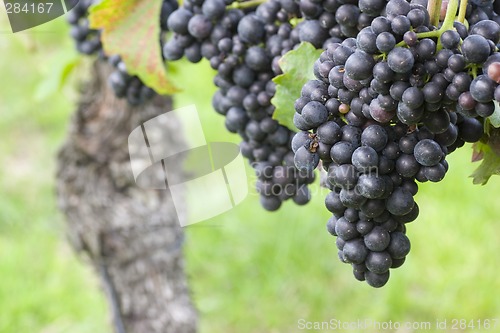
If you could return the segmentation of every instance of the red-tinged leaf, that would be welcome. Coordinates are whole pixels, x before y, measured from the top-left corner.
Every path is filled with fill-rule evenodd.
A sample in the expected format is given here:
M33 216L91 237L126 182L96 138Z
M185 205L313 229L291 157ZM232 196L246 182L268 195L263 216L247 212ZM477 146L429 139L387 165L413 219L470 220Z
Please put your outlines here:
M479 143L476 143L472 145L473 151L471 162L477 162L483 159L484 158L484 154L481 148L478 144Z
M90 28L102 30L102 42L105 53L109 55L119 54L124 62L129 73L137 76L148 86L160 94L169 94L177 90L167 78L166 69L161 53L160 40L160 24L159 20L162 4L161 0L104 0L90 9Z

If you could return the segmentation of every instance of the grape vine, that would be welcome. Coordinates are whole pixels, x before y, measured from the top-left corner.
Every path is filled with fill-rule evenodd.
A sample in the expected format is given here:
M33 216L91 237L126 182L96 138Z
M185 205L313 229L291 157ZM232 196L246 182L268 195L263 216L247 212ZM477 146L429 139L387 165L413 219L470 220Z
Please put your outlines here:
M291 199L300 206L308 203L311 197L308 187L315 179L315 168L322 170L329 193L325 199L325 206L332 215L327 224L327 231L335 237L340 261L351 264L355 278L379 288L387 283L391 269L402 266L411 247L405 226L419 217L419 207L414 199L420 182L440 182L450 168L445 157L466 143L474 143L476 160L485 159L473 178L475 183L485 183L491 175L500 172L498 140L500 123L500 54L497 46L500 41L500 1L486 0L410 0L256 0L244 1L222 0L184 0L181 5L165 0L159 22L162 32L159 38L164 60L172 62L184 58L193 63L206 59L217 73L213 81L218 89L212 101L215 111L225 117L226 130L241 136L241 152L253 166L258 177L256 185L262 206L269 211L279 210L283 201ZM118 55L105 57L101 49L100 31L90 29L86 22L87 10L92 1L83 0L69 18L78 49L85 54L99 53L118 69L109 78L118 96L125 97L133 104L142 103L154 95L153 90L129 73Z

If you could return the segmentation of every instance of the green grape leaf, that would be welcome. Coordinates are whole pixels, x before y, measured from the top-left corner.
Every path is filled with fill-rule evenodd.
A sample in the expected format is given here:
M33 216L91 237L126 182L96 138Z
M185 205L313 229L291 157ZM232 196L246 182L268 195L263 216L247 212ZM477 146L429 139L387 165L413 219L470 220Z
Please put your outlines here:
M168 79L165 65L162 57L160 43L160 25L161 1L143 0L104 0L90 8L90 28L102 30L101 38L105 53L109 55L120 55L126 66L128 72L139 77L145 84L160 94L168 94L177 91L175 87Z
M275 108L273 119L277 120L282 125L292 130L296 130L292 120L295 112L294 105L296 99L300 97L302 86L310 80L314 78L313 67L314 63L322 53L322 49L316 50L313 45L307 42L302 42L297 49L289 51L281 58L279 63L283 73L272 80L276 83L276 92L271 101Z
M48 62L46 79L41 82L40 83L35 90L33 96L36 101L42 101L61 91L68 82L71 76L82 63L83 59L82 57L76 54L62 53L53 57Z
M500 175L500 129L490 129L490 134L486 143L480 142L474 144L473 148L474 150L472 160L473 162L481 160L482 161L479 167L475 170L471 176L474 184L478 184L485 185L492 175Z

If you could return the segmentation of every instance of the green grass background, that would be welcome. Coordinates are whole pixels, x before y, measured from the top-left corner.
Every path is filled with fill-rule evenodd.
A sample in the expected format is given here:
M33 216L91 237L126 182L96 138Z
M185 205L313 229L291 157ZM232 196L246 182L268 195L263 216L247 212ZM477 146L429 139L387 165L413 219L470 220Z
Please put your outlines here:
M353 279L350 267L338 262L334 239L324 230L328 214L323 205L323 195L317 186L312 190L317 193L307 207L298 207L288 202L276 213L267 213L260 208L253 188L247 200L233 210L210 220L186 228L187 238L185 249L188 272L194 300L201 314L201 333L326 332L421 332L411 329L300 330L298 320L325 321L336 319L348 322L365 319L382 322L430 321L432 325L430 332L500 332L500 216L498 207L500 195L500 179L492 178L487 186L473 186L469 176L475 167L470 161L471 149L467 146L449 157L450 169L445 180L439 184L423 183L416 198L421 210L418 220L407 226L413 249L404 266L394 271L387 286L381 289L374 289ZM0 333L111 333L106 305L97 279L83 258L73 253L65 239L63 218L57 210L54 194L55 160L57 151L64 139L68 122L77 99L77 81L84 77L85 66L60 90L56 89L63 64L70 63L76 58L62 18L28 32L13 35L9 30L4 11L0 11ZM211 83L211 72L206 65L179 64L170 68L175 82L184 91L176 97L177 107L195 103L200 113L208 141L239 141L224 130L223 119L211 110L210 96L215 89ZM476 320L475 328L452 330L452 319ZM497 329L478 329L477 320L499 318ZM447 319L446 330L437 330L435 320Z

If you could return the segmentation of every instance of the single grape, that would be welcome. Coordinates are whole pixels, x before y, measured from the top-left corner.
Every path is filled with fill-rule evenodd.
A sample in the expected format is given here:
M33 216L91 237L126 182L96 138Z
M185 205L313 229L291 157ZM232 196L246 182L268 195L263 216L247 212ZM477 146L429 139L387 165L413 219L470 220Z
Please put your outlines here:
M360 81L368 78L372 75L372 71L375 64L375 62L372 56L365 52L360 50L356 50L347 60L345 64L345 73L349 78Z
M331 172L331 178L334 184L344 189L350 189L354 188L358 180L358 176L357 172L355 168L352 164L343 164L334 168L330 168L329 173L329 178Z
M332 121L329 121L319 126L317 130L317 135L319 140L324 143L330 145L332 145L336 143L340 140L341 136L341 131L340 126L336 123Z
M375 175L367 175L363 174L359 176L359 178L356 187L360 194L367 198L371 199L375 199L380 198L385 194L386 184L383 178L379 177Z
M401 47L396 47L390 51L387 57L387 61L389 66L394 72L403 74L410 72L413 66L415 61L414 57L412 53L409 49Z
M373 273L380 274L387 273L390 268L392 264L392 259L389 253L385 251L381 252L369 252L366 258L365 264L369 271Z
M328 112L326 108L322 103L315 101L311 101L305 105L303 109L301 114L305 121L315 127L317 127L326 122L328 116Z
M379 159L376 150L369 146L362 146L355 149L352 155L352 162L356 169L362 172L367 172L377 167Z
M393 259L401 259L405 258L410 251L411 246L408 237L404 233L400 232L394 232L390 234L390 241L387 248L387 251Z
M490 46L486 38L480 35L470 35L465 38L461 46L462 53L465 58L467 62L472 63L480 64L485 62L490 54Z
M364 273L364 277L367 283L371 286L375 288L379 288L385 285L388 281L390 276L390 272L388 271L384 273L380 274L374 273L370 271L368 271Z
M367 146L372 147L375 151L379 152L387 145L388 139L387 133L384 128L378 125L370 125L364 129L361 135L361 144Z
M402 188L397 188L391 195L387 200L387 208L390 213L397 216L401 216L409 213L412 209L415 203L412 196L410 192Z
M281 201L278 197L274 196L261 196L260 198L260 202L263 208L264 208L269 211L274 211L278 210L281 206Z
M443 157L444 155L439 144L433 140L427 139L419 141L416 145L414 149L414 154L415 158L421 165L426 166L433 166L439 163L439 162Z
M488 66L488 69L487 74L490 79L499 84L500 84L500 62L494 62Z
M477 102L486 103L490 102L494 97L494 93L496 86L494 82L486 75L479 75L474 79L470 85L470 92L472 96Z
M339 237L346 241L353 239L359 236L359 234L356 229L355 224L348 222L345 218L341 217L336 221L335 226L335 232L338 236Z
M364 243L370 251L383 251L390 245L391 237L388 231L382 227L376 225L369 233L364 236Z
M314 152L308 151L310 150L303 145L296 150L294 159L295 165L299 171L312 172L318 165L320 159L318 154Z
M357 239L350 240L345 243L343 247L344 258L351 263L359 264L363 263L366 258L368 254L368 250L365 246L363 240L359 238L355 238Z

